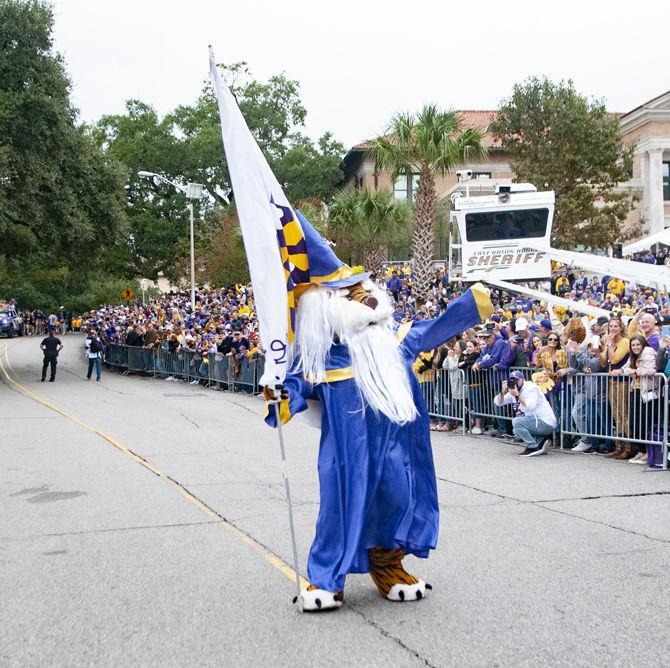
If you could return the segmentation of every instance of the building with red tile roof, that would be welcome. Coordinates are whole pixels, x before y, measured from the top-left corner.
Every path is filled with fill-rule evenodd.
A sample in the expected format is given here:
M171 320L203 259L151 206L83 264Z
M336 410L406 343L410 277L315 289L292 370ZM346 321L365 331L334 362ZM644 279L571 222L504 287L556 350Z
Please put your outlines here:
M670 90L625 113L612 113L620 118L622 139L625 144L635 144L633 175L621 188L637 193L640 200L626 223L639 237L658 232L670 226ZM490 191L495 183L510 183L514 178L509 157L488 129L498 112L494 110L458 110L463 128L474 127L485 131L483 143L488 149L488 156L456 166L449 173L436 177L437 198L446 199L457 183L456 171L470 169L473 173L472 190ZM370 153L374 139L368 139L353 146L343 159L344 184L361 188L392 190L399 199L413 198L419 175L404 175L394 179L389 172L378 170Z

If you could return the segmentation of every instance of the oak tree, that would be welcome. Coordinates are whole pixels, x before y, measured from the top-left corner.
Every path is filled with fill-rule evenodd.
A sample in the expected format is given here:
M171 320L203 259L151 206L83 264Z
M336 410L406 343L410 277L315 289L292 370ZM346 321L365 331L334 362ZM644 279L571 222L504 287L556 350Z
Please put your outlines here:
M618 115L608 113L602 100L589 99L576 91L571 81L555 83L546 78L534 77L514 86L512 95L501 103L497 117L490 129L499 140L503 149L510 154L512 167L518 181L533 183L539 189L555 190L556 201L552 240L557 247L568 248L580 245L593 249L604 249L625 238L623 224L635 201L635 194L618 187L631 177L633 148L622 145Z

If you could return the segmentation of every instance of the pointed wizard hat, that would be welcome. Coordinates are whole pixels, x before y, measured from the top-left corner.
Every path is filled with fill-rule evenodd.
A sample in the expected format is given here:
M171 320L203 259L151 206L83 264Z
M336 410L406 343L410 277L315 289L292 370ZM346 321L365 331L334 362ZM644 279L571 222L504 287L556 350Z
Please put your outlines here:
M305 218L300 211L296 210L296 214L303 230L309 266L310 283L330 288L346 288L361 282L370 277L370 272L357 272L338 258L328 243Z
M370 273L357 273L337 257L328 244L299 211L294 211L290 206L279 204L271 197L270 203L278 209L279 220L276 231L281 261L285 276L288 304L288 342L292 343L294 339L297 301L302 293L312 286L318 285L329 288L348 288L370 277Z
M370 272L357 272L338 258L328 243L314 228L299 210L295 209L295 218L291 207L279 205L275 201L271 202L281 211L280 221L283 228L277 232L284 268L298 293L311 285L318 285L329 288L348 288L370 277Z

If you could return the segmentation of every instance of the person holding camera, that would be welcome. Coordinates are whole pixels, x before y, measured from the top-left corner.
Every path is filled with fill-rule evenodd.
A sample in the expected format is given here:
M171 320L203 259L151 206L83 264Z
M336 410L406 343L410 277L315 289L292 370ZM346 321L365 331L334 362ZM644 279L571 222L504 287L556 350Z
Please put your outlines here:
M98 333L94 328L90 328L88 337L86 339L84 345L88 362L87 380L91 381L92 372L95 367L96 372L96 382L101 380L102 361L104 346Z
M512 427L514 435L524 441L525 448L518 456L529 457L546 454L552 442L550 437L557 426L557 420L551 407L538 385L529 380L525 380L521 371L513 371L509 375L507 380L502 383L501 391L494 399L495 406L513 405L517 416L512 419Z

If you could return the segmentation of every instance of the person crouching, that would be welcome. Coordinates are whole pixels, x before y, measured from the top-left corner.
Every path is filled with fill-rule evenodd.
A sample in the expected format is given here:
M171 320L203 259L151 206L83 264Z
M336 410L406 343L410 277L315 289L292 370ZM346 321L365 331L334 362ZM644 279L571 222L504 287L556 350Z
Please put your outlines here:
M530 380L525 380L522 373L518 371L513 371L509 375L507 380L502 383L501 392L494 398L494 402L497 406L514 405L515 416L512 421L513 434L524 441L525 448L518 456L529 457L546 454L552 444L551 436L557 425L557 421L551 406L545 397L540 387Z

